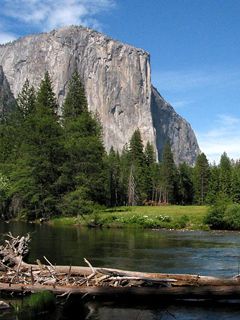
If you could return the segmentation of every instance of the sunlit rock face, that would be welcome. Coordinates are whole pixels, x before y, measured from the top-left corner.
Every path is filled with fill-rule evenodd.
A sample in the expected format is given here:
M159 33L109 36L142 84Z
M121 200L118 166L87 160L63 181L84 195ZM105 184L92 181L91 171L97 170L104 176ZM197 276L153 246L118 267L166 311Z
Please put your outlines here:
M176 114L172 107L166 103L151 85L149 54L142 49L138 49L114 40L102 34L87 28L73 26L64 28L47 33L27 36L11 43L0 46L0 61L15 98L20 91L27 77L32 85L38 87L45 71L49 71L53 82L53 86L60 105L59 112L61 114L61 106L66 94L67 86L73 72L78 71L85 86L90 111L98 114L103 126L103 136L106 149L110 150L111 146L120 151L129 140L136 129L140 129L144 145L149 141L156 147L160 156L163 144L168 140L171 145L176 163L185 161L191 164L194 162L199 150L195 136L190 126L186 121Z

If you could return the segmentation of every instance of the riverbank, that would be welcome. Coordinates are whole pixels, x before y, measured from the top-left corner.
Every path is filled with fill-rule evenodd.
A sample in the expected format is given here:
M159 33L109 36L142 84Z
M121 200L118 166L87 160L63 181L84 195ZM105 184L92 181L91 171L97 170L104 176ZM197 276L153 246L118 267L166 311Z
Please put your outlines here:
M155 228L176 229L199 230L208 230L208 226L203 221L208 209L208 206L188 206L168 205L166 206L144 206L120 207L102 210L89 215L73 217L54 217L49 223L53 225L78 225L94 227L101 226L101 227L120 228L126 227L141 228Z

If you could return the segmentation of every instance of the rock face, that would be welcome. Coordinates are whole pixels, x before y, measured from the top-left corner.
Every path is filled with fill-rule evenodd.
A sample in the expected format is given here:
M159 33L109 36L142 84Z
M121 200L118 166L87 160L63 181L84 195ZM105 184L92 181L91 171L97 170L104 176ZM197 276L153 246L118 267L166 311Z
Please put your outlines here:
M161 159L162 151L164 147L165 143L169 142L174 156L174 161L178 164L184 162L193 165L195 161L196 157L200 152L198 144L194 133L190 125L187 121L177 114L173 108L170 104L166 102L156 89L157 88L152 87L151 107L153 122L154 127L156 131L156 145L159 152L159 159Z
M8 82L5 76L1 65L0 68L0 118L3 118L5 114L15 107L15 100L12 93Z
M14 96L18 95L27 77L30 83L37 87L45 72L49 71L52 78L55 92L61 105L65 95L68 82L74 70L78 71L85 86L90 111L97 112L102 122L104 134L104 142L108 151L112 146L120 151L129 140L136 129L140 129L144 143L148 141L155 145L160 155L164 141L169 140L173 151L176 162L186 161L192 165L199 151L195 136L187 122L175 113L172 107L166 103L151 85L149 54L144 51L111 39L102 34L87 28L73 26L38 35L27 36L11 43L0 46L0 61Z

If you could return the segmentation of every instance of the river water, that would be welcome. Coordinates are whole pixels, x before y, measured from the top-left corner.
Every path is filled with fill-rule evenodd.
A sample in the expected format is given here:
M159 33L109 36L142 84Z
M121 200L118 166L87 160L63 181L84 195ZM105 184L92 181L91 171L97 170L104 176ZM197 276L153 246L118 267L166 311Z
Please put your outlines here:
M23 235L30 231L32 240L30 254L28 261L34 263L36 259L41 259L45 255L53 264L76 265L84 265L83 258L87 258L93 266L117 268L150 272L183 273L189 273L202 275L231 276L239 274L240 254L240 233L236 232L175 231L120 229L88 229L76 227L53 227L46 225L41 225L18 223L6 223L0 222L0 236L9 231L16 235ZM75 308L74 316L70 314L63 319L117 320L124 319L134 320L177 319L181 320L210 319L240 319L240 306L236 304L201 305L169 304L164 304L160 301L151 306L140 305L122 305L94 304L90 305L91 313L86 318L86 313ZM4 315L0 315L0 319L17 319L10 315ZM53 319L57 319L58 315L53 315Z

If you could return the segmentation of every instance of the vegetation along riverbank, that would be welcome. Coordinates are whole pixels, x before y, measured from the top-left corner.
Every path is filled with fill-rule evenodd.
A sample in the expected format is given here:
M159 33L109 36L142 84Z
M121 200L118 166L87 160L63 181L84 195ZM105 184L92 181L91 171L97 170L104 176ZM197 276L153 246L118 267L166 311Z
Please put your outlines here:
M53 90L50 76L47 71L38 90L34 89L27 80L14 105L10 112L0 119L0 217L4 220L15 219L29 221L41 220L61 224L76 224L92 226L120 227L129 226L148 228L187 229L204 229L209 227L216 228L240 230L240 168L239 161L231 161L224 152L218 165L210 165L204 153L199 154L194 167L185 163L175 164L170 144L167 140L158 161L154 147L148 141L142 142L140 130L136 130L121 152L113 149L105 150L102 138L102 127L97 115L89 111L84 89L78 73L73 74L62 108L62 115L59 117L57 100ZM208 214L206 205L212 208Z
M92 227L112 227L151 228L160 228L172 229L205 230L209 229L208 225L205 222L205 218L208 211L208 206L186 206L170 205L168 206L144 206L122 207L113 208L95 212L92 214L84 216L71 217L67 216L63 217L55 217L50 220L49 223L56 226L65 225L80 225Z

